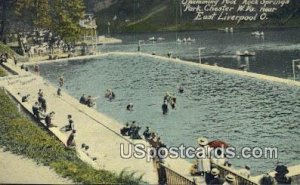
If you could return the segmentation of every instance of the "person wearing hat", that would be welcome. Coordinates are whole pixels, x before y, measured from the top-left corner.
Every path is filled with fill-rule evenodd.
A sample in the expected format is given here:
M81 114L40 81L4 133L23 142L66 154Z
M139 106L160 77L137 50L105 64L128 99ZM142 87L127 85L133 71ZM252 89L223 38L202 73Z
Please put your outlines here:
M248 178L250 177L250 167L247 165L246 164L244 169L240 169L239 172L239 174Z
M225 183L224 181L223 185L234 185L235 183L235 176L231 174L229 174L225 176Z
M259 184L262 185L275 185L275 181L274 178L267 173L266 175L265 173L259 181Z
M286 166L282 165L278 165L275 170L276 171L275 176L275 180L276 180L278 184L291 184L291 178L286 175L290 172L289 171L288 168Z
M210 181L213 180L215 175L214 174L218 173L216 172L216 168L212 168L212 170L208 172L205 176L205 180L206 184L209 184Z
M208 140L205 138L202 137L198 138L199 149L200 149L199 153L197 155L198 159L197 160L197 164L198 174L203 175L203 176L207 174L211 170L210 153L211 150L209 146L208 145Z
M213 168L211 171L211 175L213 176L213 179L209 181L208 185L223 185L224 181L224 180L219 177L219 173L220 173L218 169L217 168Z

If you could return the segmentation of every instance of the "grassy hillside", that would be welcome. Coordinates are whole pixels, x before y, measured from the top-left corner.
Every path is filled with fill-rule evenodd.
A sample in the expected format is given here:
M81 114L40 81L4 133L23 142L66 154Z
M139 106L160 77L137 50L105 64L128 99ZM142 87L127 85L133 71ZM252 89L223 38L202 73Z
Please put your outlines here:
M46 130L40 127L36 124L25 118L19 113L15 105L6 94L4 90L0 89L0 147L13 153L23 155L34 160L38 163L52 168L59 174L72 180L77 183L90 184L138 184L139 180L132 177L132 174L123 173L118 175L104 170L96 170L79 159L75 151L68 149L54 137L49 135Z
M0 43L0 56L3 52L4 55L4 53L8 53L9 57L12 58L17 56L17 55L10 47L6 45L1 42Z
M175 31L192 30L213 29L227 26L240 27L279 27L300 26L300 1L296 0L292 0L289 5L281 8L276 12L271 15L269 20L264 22L251 22L237 24L236 22L226 22L204 21L193 21L195 14L180 11L180 0L116 0L114 4L107 8L97 12L96 14L97 18L98 28L101 33L107 33L107 23L110 22L110 32L138 32L161 31Z
M5 70L1 68L1 65L0 68L0 77L3 77L7 75L5 71L3 71Z

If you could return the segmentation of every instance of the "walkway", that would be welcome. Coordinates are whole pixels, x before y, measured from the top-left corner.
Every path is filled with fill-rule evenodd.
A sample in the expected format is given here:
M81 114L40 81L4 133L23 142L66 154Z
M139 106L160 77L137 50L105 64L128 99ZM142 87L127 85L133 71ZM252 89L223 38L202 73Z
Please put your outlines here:
M48 107L48 112L55 111L54 124L58 126L57 128L50 128L51 132L55 134L61 141L66 142L67 138L70 133L65 133L58 130L67 124L67 115L72 114L77 132L76 135L76 141L77 145L76 149L81 159L90 164L97 169L103 169L119 173L123 170L130 172L136 172L135 177L143 176L142 180L151 184L158 184L158 177L157 170L153 164L153 162L147 162L146 159L138 159L134 158L126 159L121 158L120 153L120 145L123 144L126 148L130 145L140 143L148 146L147 142L143 140L132 140L119 134L120 129L124 126L115 120L93 109L79 103L78 100L63 92L61 97L57 96L56 93L57 89L44 80L43 78L20 69L19 67L11 64L4 64L20 74L13 79L10 78L2 80L2 84L11 95L26 109L31 112L32 106L37 99L37 93L39 89L42 89L46 98ZM189 175L189 170L191 165L192 164L185 160L179 159L177 160L171 160L165 165L191 181L193 181L193 177ZM21 103L21 95L30 94L29 102L25 103ZM89 151L82 151L81 146L83 143L89 146ZM201 184L205 184L203 179L198 180ZM96 157L96 161L91 160Z
M9 152L4 152L0 149L0 183L3 184L70 184L74 182L63 178L57 175L53 170L48 167L37 165L35 161L13 154Z

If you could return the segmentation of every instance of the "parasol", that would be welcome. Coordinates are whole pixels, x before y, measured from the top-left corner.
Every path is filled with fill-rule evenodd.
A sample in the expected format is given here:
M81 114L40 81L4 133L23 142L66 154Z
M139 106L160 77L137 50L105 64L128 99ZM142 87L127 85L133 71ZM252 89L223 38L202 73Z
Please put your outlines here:
M213 148L228 148L229 146L226 142L219 140L216 140L209 142L208 145Z

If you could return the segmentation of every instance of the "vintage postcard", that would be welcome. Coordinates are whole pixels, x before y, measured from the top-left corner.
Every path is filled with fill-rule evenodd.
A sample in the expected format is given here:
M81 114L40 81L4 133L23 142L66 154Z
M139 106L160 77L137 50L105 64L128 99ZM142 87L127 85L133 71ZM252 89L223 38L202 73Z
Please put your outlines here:
M175 185L256 185L300 184L300 0L0 0L0 184L146 184Z

